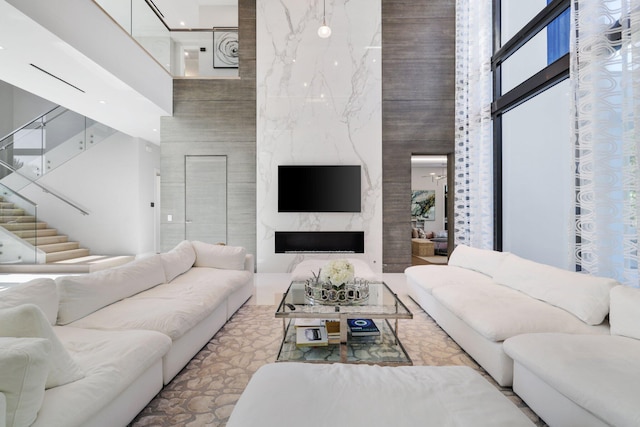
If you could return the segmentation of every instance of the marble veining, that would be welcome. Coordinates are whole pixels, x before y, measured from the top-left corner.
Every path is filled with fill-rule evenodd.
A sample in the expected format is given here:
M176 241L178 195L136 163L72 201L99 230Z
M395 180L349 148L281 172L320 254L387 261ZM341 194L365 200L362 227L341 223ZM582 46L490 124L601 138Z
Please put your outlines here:
M367 260L375 271L382 271L382 181L381 102L381 5L379 0L327 0L326 5L326 22L332 29L332 36L326 40L317 36L317 29L322 24L323 1L301 2L297 0L257 0L257 267L259 272L286 272L306 257L319 257L306 254L274 254L274 231L365 231L365 254L352 255ZM362 213L277 213L277 166L290 164L357 164L362 166ZM339 254L321 257L343 257Z

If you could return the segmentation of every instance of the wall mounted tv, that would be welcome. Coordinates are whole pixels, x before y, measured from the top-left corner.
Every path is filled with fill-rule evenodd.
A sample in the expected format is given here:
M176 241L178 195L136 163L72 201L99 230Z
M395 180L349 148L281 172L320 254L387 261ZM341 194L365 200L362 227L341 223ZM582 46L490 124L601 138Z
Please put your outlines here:
M278 169L278 212L361 212L361 166L357 165L280 165Z

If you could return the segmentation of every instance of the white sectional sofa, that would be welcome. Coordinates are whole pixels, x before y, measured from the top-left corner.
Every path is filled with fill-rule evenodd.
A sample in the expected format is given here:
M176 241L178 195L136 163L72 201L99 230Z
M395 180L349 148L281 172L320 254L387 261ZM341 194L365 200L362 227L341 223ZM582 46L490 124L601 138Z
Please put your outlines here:
M511 386L513 379L513 359L504 351L503 344L506 339L528 333L558 333L592 335L609 335L608 315L610 290L618 285L616 281L568 271L523 259L513 254L472 248L460 244L453 252L447 266L425 265L409 267L405 271L411 297L470 355L502 386Z
M21 427L126 426L146 405L197 353L253 293L253 257L240 248L185 241L169 252L139 259L122 266L85 275L59 277L55 280L39 279L0 291L0 423L0 427Z
M606 426L629 427L640 425L640 289L618 286L611 290L610 315L611 335L593 335L550 333L528 334L507 339L504 344L505 351L514 361L514 374L513 389L548 425L563 427L599 427Z

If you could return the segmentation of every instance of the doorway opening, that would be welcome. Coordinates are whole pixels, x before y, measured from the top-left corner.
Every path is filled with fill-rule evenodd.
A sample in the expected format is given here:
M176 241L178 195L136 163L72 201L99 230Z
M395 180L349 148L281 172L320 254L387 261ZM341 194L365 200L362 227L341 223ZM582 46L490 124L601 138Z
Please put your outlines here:
M448 257L448 228L449 213L448 200L449 196L448 163L448 155L422 155L414 154L411 158L411 193L412 265L431 264L446 264Z

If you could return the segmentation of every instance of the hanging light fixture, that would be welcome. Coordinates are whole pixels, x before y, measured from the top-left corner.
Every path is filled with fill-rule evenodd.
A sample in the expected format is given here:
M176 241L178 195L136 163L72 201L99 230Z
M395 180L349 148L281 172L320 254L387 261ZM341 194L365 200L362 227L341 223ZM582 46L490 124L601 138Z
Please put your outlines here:
M322 38L327 38L331 36L332 31L330 27L326 25L326 0L323 0L323 21L322 26L320 26L317 32L318 36Z

